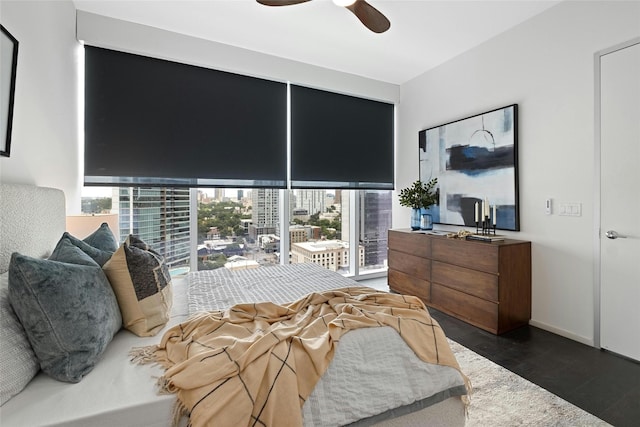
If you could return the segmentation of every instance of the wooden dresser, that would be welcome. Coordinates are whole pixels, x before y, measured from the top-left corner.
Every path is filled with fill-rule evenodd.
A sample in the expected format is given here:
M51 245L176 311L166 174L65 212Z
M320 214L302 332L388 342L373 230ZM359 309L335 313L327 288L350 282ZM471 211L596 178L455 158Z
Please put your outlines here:
M427 305L495 334L499 334L527 324L531 316L531 242L509 239L491 243L450 238L407 230L388 230L388 282L391 290L399 293L415 295L424 300Z

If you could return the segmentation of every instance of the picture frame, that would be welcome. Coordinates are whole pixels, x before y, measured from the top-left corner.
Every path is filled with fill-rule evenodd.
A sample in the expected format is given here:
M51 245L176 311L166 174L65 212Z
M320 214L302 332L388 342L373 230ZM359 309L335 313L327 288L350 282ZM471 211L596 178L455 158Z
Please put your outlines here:
M0 156L9 157L10 155L13 115L17 67L18 51L18 42L4 26L0 25L0 125Z
M495 225L495 229L514 231L520 231L518 176L518 104L513 104L419 131L419 177L422 182L427 182L433 178L438 177L439 202L430 208L434 223L439 224L475 227L482 222L484 216L480 207L486 205L489 222Z

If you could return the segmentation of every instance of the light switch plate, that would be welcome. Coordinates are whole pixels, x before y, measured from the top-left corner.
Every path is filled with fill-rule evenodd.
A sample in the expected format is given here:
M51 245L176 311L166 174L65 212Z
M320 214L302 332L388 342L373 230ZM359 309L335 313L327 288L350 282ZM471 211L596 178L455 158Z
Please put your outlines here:
M570 216L581 217L581 203L575 202L561 202L559 209L559 215L564 216Z

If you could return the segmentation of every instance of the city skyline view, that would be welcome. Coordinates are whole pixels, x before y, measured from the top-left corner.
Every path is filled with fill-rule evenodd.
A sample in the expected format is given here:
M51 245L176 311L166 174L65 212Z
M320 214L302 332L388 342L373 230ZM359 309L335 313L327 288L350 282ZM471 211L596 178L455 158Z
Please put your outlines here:
M197 245L197 269L221 268L228 265L227 259L243 258L258 261L253 267L273 265L281 263L281 239L286 239L290 263L312 262L345 274L351 274L353 267L350 258L355 256L357 270L386 268L387 231L391 225L391 192L374 190L346 191L331 189L302 189L290 190L288 210L281 212L280 199L284 190L259 188L247 189L198 188L197 230L190 231L190 190L186 188L136 187L105 187L95 191L84 192L95 196L83 196L83 210L87 213L97 213L100 209L120 214L120 241L130 233L137 235L148 244L166 257L169 265L181 270L193 268L191 247ZM360 208L356 218L352 218L350 207L354 203ZM356 241L351 241L350 231L357 222ZM315 245L307 246L307 242L327 243L320 246ZM282 230L283 217L287 227ZM353 245L355 252L349 250Z

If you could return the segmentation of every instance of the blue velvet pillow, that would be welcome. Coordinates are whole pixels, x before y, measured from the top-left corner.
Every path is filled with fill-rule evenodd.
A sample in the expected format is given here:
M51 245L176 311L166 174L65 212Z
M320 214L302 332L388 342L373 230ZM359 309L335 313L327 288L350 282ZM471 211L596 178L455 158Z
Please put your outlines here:
M61 238L51 254L50 259L58 260L58 253L61 249L61 245L68 243L70 243L78 248L96 262L101 267L110 259L114 251L108 251L93 246L75 237L67 232L64 232Z
M95 266L99 264L92 257L77 246L73 242L69 237L63 235L63 236L58 242L54 250L48 258L51 261L55 261L64 262L81 265ZM99 255L96 251L91 253Z
M113 253L118 249L119 245L113 233L105 221L97 230L90 235L83 239L84 242L90 245L95 248L105 251Z
M56 260L36 259L16 253L12 254L9 269L9 299L14 310L22 324L43 371L57 380L69 382L78 382L91 371L122 324L122 319L115 295L101 267L71 242L63 241L57 247Z

